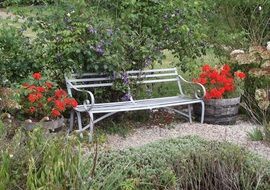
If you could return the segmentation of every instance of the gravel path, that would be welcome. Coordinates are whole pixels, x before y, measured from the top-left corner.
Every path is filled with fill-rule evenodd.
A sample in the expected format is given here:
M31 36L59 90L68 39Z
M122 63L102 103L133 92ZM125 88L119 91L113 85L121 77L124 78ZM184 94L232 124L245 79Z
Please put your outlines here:
M239 121L236 125L224 126L204 124L194 123L191 124L187 123L176 124L172 129L156 127L154 126L149 128L143 127L137 129L131 134L125 138L121 137L117 135L109 135L108 138L107 147L113 149L124 149L132 147L138 147L157 140L181 137L192 135L196 135L203 138L207 140L224 141L230 142L244 147L270 160L270 146L262 142L257 142L249 140L247 136L247 132L253 130L256 126L251 123Z
M10 19L14 19L18 17L12 13L7 11L6 9L0 8L0 20ZM21 23L25 21L26 20L21 17L19 17L18 22L22 22Z
M14 18L17 17L13 14L9 12L8 12L4 9L0 9L0 19L6 19L10 17L10 18Z

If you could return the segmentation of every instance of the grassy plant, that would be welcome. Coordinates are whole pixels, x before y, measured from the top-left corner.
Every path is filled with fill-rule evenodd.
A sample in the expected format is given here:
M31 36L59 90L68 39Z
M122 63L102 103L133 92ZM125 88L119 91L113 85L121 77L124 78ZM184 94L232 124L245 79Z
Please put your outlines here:
M255 141L262 141L263 139L263 134L261 130L257 128L254 129L250 132L248 132L248 136L250 140Z
M99 134L105 133L106 134L117 134L123 137L125 137L130 133L132 132L132 123L127 120L124 119L124 121L115 122L111 120L106 121L101 124L103 126L101 126L97 129ZM123 118L122 116L121 118Z
M256 100L256 95L255 93L255 97L249 93L245 93L242 99L243 99L242 106L253 121L257 123L263 127L263 134L264 140L269 141L270 141L270 132L269 111L270 109L268 108L269 104L268 96L266 96L266 100L259 100L261 101Z
M46 134L42 129L38 128L31 132L23 131L23 128L18 129L13 136L8 136L8 127L0 124L1 133L0 138L0 144L1 148L0 155L0 189L18 189L19 186L22 189L81 189L82 185L86 181L85 176L88 177L89 173L85 169L91 167L84 165L85 163L81 156L81 152L80 143L72 137L68 138L64 136Z

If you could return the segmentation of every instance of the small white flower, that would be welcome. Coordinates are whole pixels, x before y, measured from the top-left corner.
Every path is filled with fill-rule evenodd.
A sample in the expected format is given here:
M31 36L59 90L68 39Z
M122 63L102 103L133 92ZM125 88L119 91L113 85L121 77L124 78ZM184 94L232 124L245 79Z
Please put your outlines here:
M261 5L260 7L259 5L258 10L261 11L262 9Z
M73 9L71 13L75 13L75 11Z
M67 13L67 16L70 17L71 16L70 13Z
M8 155L10 156L11 159L13 156L13 154Z
M175 14L170 15L173 17L175 17Z
M20 105L16 105L15 108L17 109L21 109L21 106Z
M269 52L270 50L270 41L267 42L267 47L266 47Z

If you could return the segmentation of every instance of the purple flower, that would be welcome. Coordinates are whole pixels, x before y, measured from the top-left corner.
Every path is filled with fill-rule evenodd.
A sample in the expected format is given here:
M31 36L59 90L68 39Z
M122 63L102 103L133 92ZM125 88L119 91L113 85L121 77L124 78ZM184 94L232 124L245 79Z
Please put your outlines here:
M166 13L163 17L164 19L168 19L169 18L167 14Z
M26 31L26 29L22 27L20 27L22 28L18 31L22 33Z
M74 31L76 29L72 26L67 26L67 30Z
M103 55L105 51L102 43L99 44L94 48L95 52L102 56Z
M112 36L113 32L113 30L111 29L107 29L107 34L110 36Z
M166 26L164 30L165 32L169 32L170 30L168 26Z
M66 23L70 23L71 21L72 20L68 17L64 17L64 22Z
M92 34L96 34L97 32L97 30L91 26L88 27L88 32Z
M122 79L124 84L126 85L130 83L129 82L128 74L125 72L121 74L121 79Z
M178 20L178 24L182 24L184 20L182 18Z
M152 64L152 58L151 57L147 57L145 60L145 67L147 67Z
M62 37L59 35L57 35L55 39L57 41L55 42L59 42L62 41Z
M120 99L123 101L129 101L130 100L132 96L128 93L125 93L123 97Z
M109 77L113 80L115 80L117 77L117 73L116 72L112 72L114 73Z
M61 53L57 53L55 57L56 61L57 62L61 62L63 59L63 55Z
M175 13L177 16L181 14L182 13L181 10L177 9L176 8Z

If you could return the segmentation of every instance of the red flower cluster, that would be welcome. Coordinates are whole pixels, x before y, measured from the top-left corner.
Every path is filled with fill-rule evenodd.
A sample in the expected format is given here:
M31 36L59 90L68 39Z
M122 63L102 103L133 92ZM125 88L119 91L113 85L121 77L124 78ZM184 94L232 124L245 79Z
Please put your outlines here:
M41 75L38 71L37 73L35 73L32 75L34 79L39 80L41 79Z
M238 71L236 73L235 71L235 76L236 76L241 79L245 79L246 78L246 74L242 72Z
M234 77L231 73L231 69L230 66L226 64L219 70L211 67L211 66L207 64L202 67L202 71L200 74L198 79L194 79L194 81L200 83L206 87L206 94L205 98L208 99L219 99L223 98L226 93L232 92L236 89L235 82L235 77L239 79L243 79L246 77L245 73L238 71L236 73L235 71Z
M54 96L47 99L48 103L53 102L54 106L54 107L51 112L51 116L56 117L60 116L62 112L63 112L67 109L65 108L76 107L77 107L78 103L77 102L74 98L69 98L67 94L64 90L60 89L56 89L58 90L55 90Z
M26 83L22 84L23 88L27 91L24 94L26 100L27 101L23 100L22 105L26 108L28 113L35 116L39 115L43 117L50 115L53 117L58 117L68 108L75 107L78 105L77 101L73 98L69 98L67 92L62 89L56 89L54 88L54 84L50 82L41 80L42 78L41 74L39 73L34 73L32 76L34 80L32 84Z

